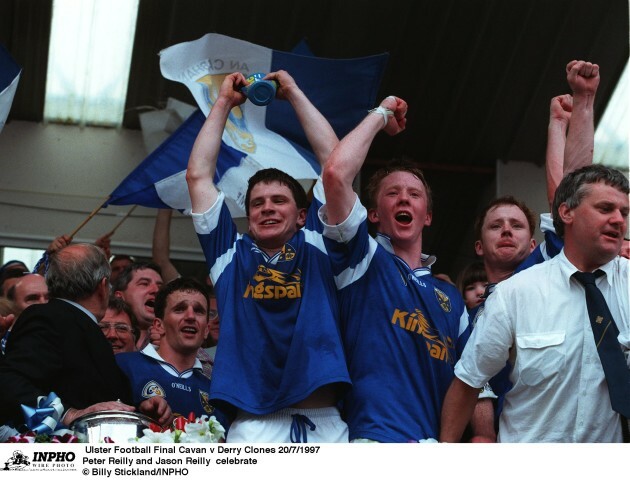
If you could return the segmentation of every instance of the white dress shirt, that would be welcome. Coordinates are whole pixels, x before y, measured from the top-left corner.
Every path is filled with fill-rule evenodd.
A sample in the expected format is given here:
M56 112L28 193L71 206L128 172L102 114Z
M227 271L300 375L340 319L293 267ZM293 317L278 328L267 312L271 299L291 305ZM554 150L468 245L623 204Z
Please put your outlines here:
M513 366L510 377L513 387L506 396L499 427L499 442L621 442L620 416L611 409L607 385L592 333L583 286L571 277L578 269L569 262L563 251L551 260L532 267L500 283L486 302L485 308L455 369L456 376L470 386L480 387L503 368L509 357ZM597 279L597 285L602 292L620 332L618 339L626 355L630 349L630 316L628 288L628 259L619 257L599 268L607 274Z

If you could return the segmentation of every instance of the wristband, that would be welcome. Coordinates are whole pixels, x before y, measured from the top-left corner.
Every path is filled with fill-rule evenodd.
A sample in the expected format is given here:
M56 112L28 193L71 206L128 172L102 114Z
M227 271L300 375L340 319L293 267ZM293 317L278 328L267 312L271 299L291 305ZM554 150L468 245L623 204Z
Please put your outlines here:
M391 110L387 108L381 107L383 106L379 106L375 108L368 111L369 114L374 113L383 115L384 127L387 125L388 121L388 117L394 114L395 113Z

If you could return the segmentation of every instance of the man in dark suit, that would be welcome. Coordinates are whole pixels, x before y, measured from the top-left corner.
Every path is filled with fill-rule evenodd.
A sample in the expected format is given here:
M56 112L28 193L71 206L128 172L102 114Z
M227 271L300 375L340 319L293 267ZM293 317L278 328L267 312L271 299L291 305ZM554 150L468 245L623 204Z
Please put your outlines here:
M50 265L46 278L51 299L47 304L30 306L21 315L14 325L4 358L0 364L0 423L9 423L17 426L22 423L21 405L36 407L38 397L54 392L59 397L64 409L60 421L68 426L78 417L91 412L110 410L134 411L128 379L117 365L110 345L97 324L105 314L110 293L109 279L111 268L105 255L98 247L88 244L73 244L50 255ZM162 424L169 422L172 415L170 408L163 398L150 398L138 406L140 410Z

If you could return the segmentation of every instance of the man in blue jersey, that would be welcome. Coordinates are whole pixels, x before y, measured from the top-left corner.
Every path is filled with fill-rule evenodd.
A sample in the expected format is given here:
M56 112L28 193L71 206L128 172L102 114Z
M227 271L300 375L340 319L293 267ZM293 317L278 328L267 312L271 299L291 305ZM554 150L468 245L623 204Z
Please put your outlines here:
M228 429L228 423L221 413L215 411L209 401L210 381L202 372L201 362L196 358L197 351L207 337L209 330L209 295L207 287L192 278L178 278L160 288L155 299L155 316L153 328L161 337L159 349L149 343L142 351L117 354L116 360L131 382L134 404L159 395L166 399L175 416L188 417L192 411L196 417L215 415L224 427Z
M338 309L330 263L325 251L316 212L322 200L322 187L316 183L311 209L307 209L307 199L304 190L295 179L276 169L262 169L250 179L245 201L249 232L243 235L238 232L225 203L224 194L218 190L213 181L223 131L231 109L243 103L246 97L238 90L248 83L240 72L225 77L216 101L193 146L186 175L192 206L192 216L206 259L216 294L221 322L221 341L217 349L212 379L211 400L236 411L227 442L348 442L347 426L341 419L337 403L350 382L338 326ZM266 78L278 81L277 97L290 101L318 160L323 164L338 141L330 125L310 102L286 71L270 73Z
M326 243L332 262L342 310L342 330L353 387L344 400L344 414L349 426L351 441L401 442L434 440L438 437L440 412L444 395L453 377L453 369L468 335L468 318L462 297L454 286L431 275L431 267L436 258L422 253L423 229L432 223L431 193L422 173L414 164L402 162L389 165L372 176L367 188L370 205L367 210L360 202L352 187L353 180L359 172L374 137L382 129L392 136L405 129L407 105L403 99L388 97L339 143L325 165L323 179L327 203L320 211ZM478 434L493 436L491 402L487 400L479 404L486 417L477 419ZM376 225L378 234L375 240L368 233L368 221Z

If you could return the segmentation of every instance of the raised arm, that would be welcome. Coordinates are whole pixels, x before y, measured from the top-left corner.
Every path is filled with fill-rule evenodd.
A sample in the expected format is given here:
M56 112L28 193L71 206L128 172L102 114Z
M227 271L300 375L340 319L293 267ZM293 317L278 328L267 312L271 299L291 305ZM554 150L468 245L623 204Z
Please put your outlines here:
M278 81L277 98L283 99L289 101L294 109L301 125L304 130L308 140L319 163L322 168L333 150L339 141L333 129L328 121L310 101L298 86L292 77L284 70L270 73L264 78Z
M33 270L33 273L37 273L43 275L45 275L47 268L48 261L48 257L54 252L58 251L67 246L71 244L73 238L67 235L63 234L56 238L51 242L42 256L36 264ZM105 253L108 255L108 252Z
M546 159L547 193L549 204L551 205L555 191L563 176L572 171L592 163L594 146L594 114L593 105L600 78L598 65L589 62L573 60L566 65L567 81L574 95L563 95L555 97L551 100Z
M114 232L109 232L102 235L94 241L94 245L95 245L103 250L108 260L111 256L111 238Z
M571 116L572 106L572 97L568 94L555 97L551 100L546 153L546 166L547 194L550 211L555 191L563 176L564 166L564 160L567 132Z
M351 212L355 199L355 194L352 188L353 180L359 172L367 155L372 142L377 133L383 129L390 135L395 135L404 130L406 125L407 104L404 100L391 96L383 100L380 105L380 109L373 111L354 129L340 141L333 151L324 168L323 178L327 207L327 221L331 224L337 224L343 222Z
M170 259L170 229L172 214L172 209L158 209L154 226L152 248L152 260L161 268L163 281L167 283L180 276Z
M594 141L594 100L600 79L599 72L599 66L590 62L573 60L567 66L567 80L573 93L573 106L564 155L564 175L581 167L590 165L593 159Z
M216 201L218 196L218 191L213 181L223 132L230 112L232 108L241 104L247 99L238 89L248 83L241 73L236 72L226 76L221 86L218 97L196 139L189 158L186 177L193 212L200 213L207 211Z

